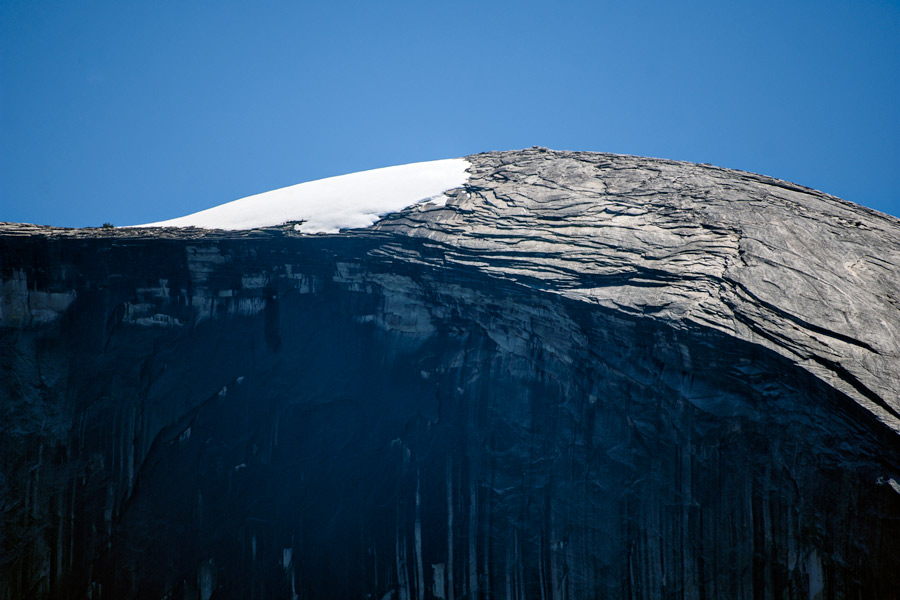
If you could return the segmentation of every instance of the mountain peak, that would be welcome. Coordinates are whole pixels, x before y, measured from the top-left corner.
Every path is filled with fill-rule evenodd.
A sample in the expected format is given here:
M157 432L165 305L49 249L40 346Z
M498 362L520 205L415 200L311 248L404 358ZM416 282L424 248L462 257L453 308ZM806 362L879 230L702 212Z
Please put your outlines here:
M501 598L894 598L900 542L900 220L795 184L740 171L653 158L532 148L408 166L388 169L382 186L370 173L273 191L199 226L237 225L236 213L269 219L234 230L185 227L62 229L0 223L0 366L0 465L0 590L15 598L264 597L420 599ZM295 212L318 186L335 193L318 214ZM332 202L365 217L348 225L333 220ZM426 186L416 177L435 169Z

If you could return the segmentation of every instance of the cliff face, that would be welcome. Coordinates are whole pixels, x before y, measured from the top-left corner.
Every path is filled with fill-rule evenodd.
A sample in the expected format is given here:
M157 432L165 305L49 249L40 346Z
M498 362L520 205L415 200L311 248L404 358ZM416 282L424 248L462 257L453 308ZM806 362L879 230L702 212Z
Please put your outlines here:
M473 156L470 182L443 207L416 206L364 230L307 237L288 227L229 233L194 230L64 230L7 224L0 231L0 527L0 598L510 598L895 598L900 537L900 221L816 192L757 175L654 159L534 149Z

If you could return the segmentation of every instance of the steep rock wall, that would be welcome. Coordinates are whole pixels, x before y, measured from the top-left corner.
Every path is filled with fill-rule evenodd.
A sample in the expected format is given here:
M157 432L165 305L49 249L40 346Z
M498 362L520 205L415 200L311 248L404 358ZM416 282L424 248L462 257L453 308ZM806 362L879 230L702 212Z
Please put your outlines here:
M476 177L445 209L412 209L365 231L332 236L295 236L288 227L240 234L201 232L61 231L8 225L2 238L3 326L0 331L2 435L0 453L3 540L2 597L185 598L805 598L892 597L900 555L900 446L890 419L894 381L876 376L892 366L892 332L869 333L860 323L898 319L882 295L895 279L876 290L842 292L839 301L865 307L835 326L834 306L764 295L758 283L733 258L748 255L745 228L709 222L709 203L673 218L658 195L615 191L615 177L645 182L636 161L675 171L668 203L686 195L677 186L701 167L607 155L576 155L537 150L472 157ZM604 202L578 174L583 163L602 172L618 160L621 173L595 178L636 208L603 210L632 220L584 236L577 221ZM837 203L841 211L857 211L869 231L897 227L889 220ZM581 209L566 209L575 196L558 188L581 189ZM786 286L781 269L758 279ZM500 185L518 178L532 178L502 193ZM860 255L892 256L873 246ZM828 272L815 279L838 285Z

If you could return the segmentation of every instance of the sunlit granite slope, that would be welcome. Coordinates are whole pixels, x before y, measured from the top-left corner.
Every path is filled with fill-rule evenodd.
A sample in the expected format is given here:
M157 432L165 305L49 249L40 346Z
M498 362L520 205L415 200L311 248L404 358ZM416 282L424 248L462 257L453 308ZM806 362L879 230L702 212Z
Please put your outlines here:
M69 230L0 224L0 437L0 598L508 598L892 598L900 553L900 221L812 190L758 175L665 160L536 149L469 156L469 179L442 203L418 203L365 229L305 236L295 224L242 231L182 229Z

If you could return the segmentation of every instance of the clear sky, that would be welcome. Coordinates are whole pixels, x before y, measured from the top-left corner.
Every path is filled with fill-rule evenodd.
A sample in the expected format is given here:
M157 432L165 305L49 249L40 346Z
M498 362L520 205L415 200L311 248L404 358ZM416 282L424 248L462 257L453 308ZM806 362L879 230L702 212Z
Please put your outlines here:
M64 2L1 0L0 5L0 220L71 226L125 225L173 218L245 196L314 179L383 166L539 145L557 149L605 151L686 160L758 172L800 183L891 214L900 215L900 1L657 1L482 1L156 2Z

